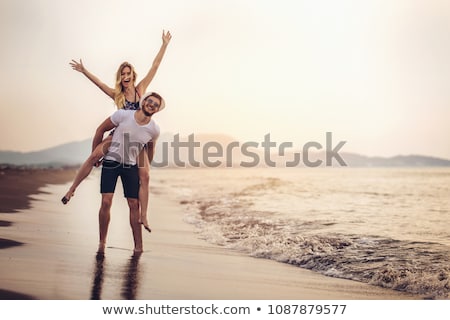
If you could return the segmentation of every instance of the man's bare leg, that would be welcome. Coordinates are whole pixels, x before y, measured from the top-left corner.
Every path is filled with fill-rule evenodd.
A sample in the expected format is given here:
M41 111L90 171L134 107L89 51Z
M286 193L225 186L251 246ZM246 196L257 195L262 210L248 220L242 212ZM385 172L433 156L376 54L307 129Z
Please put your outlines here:
M102 193L102 199L101 206L99 212L99 240L98 253L103 253L105 249L106 241L110 219L110 213L112 202L113 197L114 193Z

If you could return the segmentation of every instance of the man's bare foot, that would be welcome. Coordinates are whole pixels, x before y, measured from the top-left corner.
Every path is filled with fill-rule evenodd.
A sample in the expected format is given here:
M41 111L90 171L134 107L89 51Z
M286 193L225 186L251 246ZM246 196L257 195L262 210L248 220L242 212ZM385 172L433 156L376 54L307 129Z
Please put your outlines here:
M74 192L69 190L61 200L61 201L64 205L68 203L71 198L72 197L74 196Z
M103 243L99 243L98 249L97 252L99 254L104 254L105 250L105 244Z

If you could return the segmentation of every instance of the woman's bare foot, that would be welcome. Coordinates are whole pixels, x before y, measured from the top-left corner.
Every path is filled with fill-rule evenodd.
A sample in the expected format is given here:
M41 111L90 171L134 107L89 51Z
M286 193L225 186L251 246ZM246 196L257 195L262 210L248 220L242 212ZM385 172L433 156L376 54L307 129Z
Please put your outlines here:
M148 221L146 217L142 218L141 216L140 222L146 230L150 233L151 233L151 230L149 226Z
M74 191L69 190L61 200L61 201L64 205L68 203L72 196L73 198L74 194Z

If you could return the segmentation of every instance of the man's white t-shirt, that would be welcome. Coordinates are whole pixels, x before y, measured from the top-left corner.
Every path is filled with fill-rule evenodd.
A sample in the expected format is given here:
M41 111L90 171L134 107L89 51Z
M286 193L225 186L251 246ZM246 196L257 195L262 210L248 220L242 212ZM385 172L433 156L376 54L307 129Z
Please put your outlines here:
M105 160L110 160L129 165L136 165L139 153L145 144L151 141L156 141L160 133L160 129L153 119L146 125L140 125L136 123L135 116L136 110L125 110L121 109L116 111L110 118L113 123L116 127L112 138L112 142L105 157Z

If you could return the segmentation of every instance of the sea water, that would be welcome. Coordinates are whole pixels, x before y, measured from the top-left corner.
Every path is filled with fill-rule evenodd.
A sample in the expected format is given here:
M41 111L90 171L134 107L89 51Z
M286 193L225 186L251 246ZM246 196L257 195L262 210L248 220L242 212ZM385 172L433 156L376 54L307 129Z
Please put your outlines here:
M240 168L224 169L159 169L152 172L151 188L152 192L172 194L185 208L185 221L195 225L199 236L205 240L256 257L270 259L308 269L330 276L353 280L436 299L450 298L450 168Z

